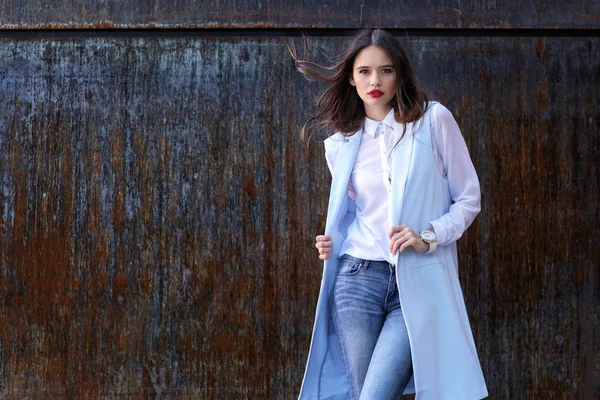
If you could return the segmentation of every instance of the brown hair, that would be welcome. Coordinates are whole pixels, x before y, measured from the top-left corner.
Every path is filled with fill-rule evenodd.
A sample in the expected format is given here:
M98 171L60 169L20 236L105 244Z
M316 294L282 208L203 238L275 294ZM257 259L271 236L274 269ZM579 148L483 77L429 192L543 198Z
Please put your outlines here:
M349 79L352 75L354 60L359 52L370 45L374 45L382 49L390 58L397 72L398 82L395 95L391 102L394 109L394 117L397 122L406 124L417 121L425 114L425 104L430 99L418 81L411 64L400 42L390 33L380 29L366 29L360 31L352 37L349 45L345 51L337 57L340 60L329 66L323 66L309 60L298 58L293 42L288 48L295 62L296 68L308 79L316 79L330 84L318 99L317 104L319 112L308 120L304 125L301 132L302 139L309 138L318 130L313 123L324 117L326 118L317 124L320 128L333 126L335 130L346 136L351 136L361 127L364 121L365 113L364 105L355 88L349 83ZM320 73L319 69L331 72L328 74ZM405 124L401 139L407 131Z

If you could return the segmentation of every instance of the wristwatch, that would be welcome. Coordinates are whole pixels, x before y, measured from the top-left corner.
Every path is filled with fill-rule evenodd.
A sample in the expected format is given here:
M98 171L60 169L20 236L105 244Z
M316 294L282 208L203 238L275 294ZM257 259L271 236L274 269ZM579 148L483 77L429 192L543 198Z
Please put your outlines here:
M436 250L437 244L437 238L435 233L426 229L418 234L421 239L426 243L430 244L429 250L424 254L429 254L434 252Z

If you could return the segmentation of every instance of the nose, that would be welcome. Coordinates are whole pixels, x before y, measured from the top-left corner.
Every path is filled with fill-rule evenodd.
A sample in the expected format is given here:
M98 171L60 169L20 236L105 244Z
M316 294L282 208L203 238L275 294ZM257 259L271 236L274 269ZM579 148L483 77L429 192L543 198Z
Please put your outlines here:
M380 77L378 73L374 73L373 72L372 77L371 85L375 87L380 86L381 86L381 81Z

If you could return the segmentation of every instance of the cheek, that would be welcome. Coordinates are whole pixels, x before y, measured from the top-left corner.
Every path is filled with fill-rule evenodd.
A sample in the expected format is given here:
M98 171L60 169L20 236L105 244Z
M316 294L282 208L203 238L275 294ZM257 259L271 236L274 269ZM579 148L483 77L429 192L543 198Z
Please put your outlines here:
M363 78L360 83L361 88L365 89L370 87L371 83L369 79L364 77Z

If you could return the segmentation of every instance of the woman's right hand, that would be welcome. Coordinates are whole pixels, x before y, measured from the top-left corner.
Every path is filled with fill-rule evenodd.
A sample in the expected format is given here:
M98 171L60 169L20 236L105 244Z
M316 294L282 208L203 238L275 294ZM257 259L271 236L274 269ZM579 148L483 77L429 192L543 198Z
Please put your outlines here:
M319 252L319 257L322 261L330 257L332 252L333 244L330 236L320 235L316 235L316 242L315 246Z

